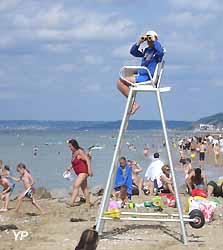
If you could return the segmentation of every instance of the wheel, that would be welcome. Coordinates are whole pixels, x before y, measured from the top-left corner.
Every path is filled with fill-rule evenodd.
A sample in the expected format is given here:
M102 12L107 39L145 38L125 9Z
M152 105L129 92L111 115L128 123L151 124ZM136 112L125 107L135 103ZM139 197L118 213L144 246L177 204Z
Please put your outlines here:
M189 223L192 228L199 229L203 227L205 223L205 219L203 214L199 209L196 209L192 210L189 214L189 219L195 219L195 222L189 222Z

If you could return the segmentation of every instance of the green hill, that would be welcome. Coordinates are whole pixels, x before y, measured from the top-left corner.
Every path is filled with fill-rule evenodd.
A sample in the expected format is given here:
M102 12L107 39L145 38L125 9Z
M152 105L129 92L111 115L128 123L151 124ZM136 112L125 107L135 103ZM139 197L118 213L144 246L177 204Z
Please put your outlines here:
M206 117L202 118L195 123L197 124L212 124L218 127L223 127L223 113L219 113Z

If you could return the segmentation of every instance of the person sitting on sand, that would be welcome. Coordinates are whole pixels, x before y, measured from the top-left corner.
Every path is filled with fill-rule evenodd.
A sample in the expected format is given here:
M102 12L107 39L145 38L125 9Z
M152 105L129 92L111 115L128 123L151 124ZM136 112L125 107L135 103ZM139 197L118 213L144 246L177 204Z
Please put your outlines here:
M144 35L140 36L139 40L131 47L130 54L136 57L141 57L142 59L141 66L147 67L149 70L151 74L151 76L153 76L156 68L156 65L162 60L164 53L164 49L159 42L157 33L154 31L149 31ZM126 81L120 78L117 82L117 87L122 94L127 97L128 97L130 84L129 83L129 82L136 83L142 82L150 80L150 76L148 74L146 70L142 69L138 71L136 75L134 75L126 77ZM138 103L134 102L132 107L131 114L133 115L139 108L140 107ZM140 50L140 45L144 43L146 41L148 46L143 50Z
M73 190L70 203L66 203L69 207L73 207L79 205L80 205L80 203L76 201L79 192L79 188L81 188L86 200L87 205L90 206L90 202L89 191L87 183L87 180L88 176L93 176L93 174L91 168L91 163L88 155L86 155L84 151L79 145L77 141L73 139L72 139L67 143L69 143L69 147L72 153L72 157L71 166L67 168L67 171L71 171L71 169L73 169L77 176L77 177L73 185Z
M217 183L214 181L210 181L207 185L208 197L213 197L211 196L218 197L223 197L223 180L221 183Z
M207 181L206 177L203 172L202 172L200 168L195 168L197 169L192 170L188 177L187 176L186 182L188 189L189 193L191 193L194 188L199 189L206 190L207 188Z
M128 166L127 162L125 157L121 157L119 160L120 165L118 166L116 174L114 187L116 200L121 199L124 205L129 200L127 199L131 199L132 193L132 168Z
M170 193L174 195L173 183L170 172L170 168L169 165L165 165L162 167L162 171L163 173L160 178L161 178L162 186L164 193Z
M133 189L133 196L134 194L134 187L136 187L137 191L137 196L139 193L139 195L143 194L142 190L143 186L143 180L139 175L139 173L143 170L141 166L135 161L128 161L128 165L132 168L132 173Z
M98 232L92 229L88 229L84 231L83 231L78 244L75 248L75 250L96 250L99 240Z
M3 205L1 209L0 208L0 212L4 212L8 211L9 198L11 189L10 184L7 179L3 177L0 174L0 186L4 187L3 188L1 200L2 198L2 201Z
M160 178L162 174L162 168L164 164L159 158L159 153L154 153L154 158L152 162L147 169L145 175L144 191L148 194L153 195L154 193L154 188L157 189L161 188L162 187L162 183Z
M21 163L17 165L16 169L20 176L19 178L15 178L13 177L14 180L20 182L20 180L23 184L25 189L19 196L17 200L16 208L15 210L18 214L19 212L19 210L22 204L22 202L24 198L28 198L32 203L32 205L36 207L42 214L46 214L45 213L38 203L36 201L34 197L34 189L33 187L34 183L35 183L33 178L30 173L25 164Z

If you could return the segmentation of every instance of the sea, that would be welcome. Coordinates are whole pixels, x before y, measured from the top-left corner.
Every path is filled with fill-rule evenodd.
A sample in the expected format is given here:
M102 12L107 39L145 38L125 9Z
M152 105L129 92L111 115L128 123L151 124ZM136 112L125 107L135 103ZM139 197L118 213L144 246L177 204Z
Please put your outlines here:
M100 185L104 186L106 183L113 156L118 134L118 130L87 130L79 131L70 129L64 130L46 129L48 130L4 130L0 131L0 158L5 165L9 165L12 170L12 175L17 176L15 169L18 163L25 163L32 174L36 182L35 187L44 187L51 191L57 192L59 190L67 190L73 183L63 178L63 174L66 168L70 165L71 159L71 153L68 147L67 140L73 138L77 140L81 146L86 150L93 145L99 147L93 151L92 168L94 173L93 177L89 177L89 187ZM166 148L164 144L164 139L162 130L128 130L123 141L121 155L131 160L136 160L143 168L141 175L143 177L146 170L152 159L153 153L159 152L162 160L166 163L168 163ZM172 145L177 144L178 140L189 135L193 132L185 131L170 130L168 133L174 165L176 172L177 182L180 186L184 181L184 174L179 163L179 154L177 148ZM216 179L220 176L223 176L223 167L206 166L205 168L208 179ZM149 147L150 153L149 157L144 157L143 150L146 143ZM21 184L17 184L17 190L23 189ZM135 146L129 148L130 143ZM195 167L199 162L194 162ZM75 174L72 175L75 179Z

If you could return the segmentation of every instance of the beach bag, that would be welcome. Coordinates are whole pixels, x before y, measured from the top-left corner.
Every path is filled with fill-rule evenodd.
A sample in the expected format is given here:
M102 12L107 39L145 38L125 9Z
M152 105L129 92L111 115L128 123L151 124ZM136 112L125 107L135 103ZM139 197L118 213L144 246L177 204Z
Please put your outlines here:
M203 214L205 218L205 221L208 222L212 221L214 214L214 213L216 206L212 203L214 202L206 202L204 203L204 202L199 204L201 205L199 206L201 211Z
M208 195L207 194L204 190L200 189L193 189L191 193L192 198L193 197L197 196L205 198L207 198Z
M164 205L168 206L169 207L175 208L176 206L176 197L171 194L169 194L161 193L160 196L161 196L164 203Z

